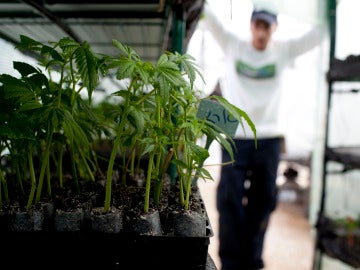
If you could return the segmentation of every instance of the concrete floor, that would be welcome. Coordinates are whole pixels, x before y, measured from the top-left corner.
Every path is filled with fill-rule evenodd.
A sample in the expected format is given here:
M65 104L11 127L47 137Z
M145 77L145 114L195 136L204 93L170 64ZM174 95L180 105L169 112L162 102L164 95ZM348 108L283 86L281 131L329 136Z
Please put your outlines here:
M265 270L311 270L314 250L314 245L313 228L309 224L307 218L307 199L302 192L301 196L297 193L292 192L284 183L281 173L279 173L279 181L280 193L278 206L271 217L269 227L265 238L264 255ZM219 166L207 166L206 168L212 174L214 181L199 181L199 186L211 224L214 234L210 239L209 254L214 262L218 270L222 269L218 254L218 233L217 235L218 226L217 222L218 218L215 202L216 190L219 177ZM280 165L279 170L284 169Z

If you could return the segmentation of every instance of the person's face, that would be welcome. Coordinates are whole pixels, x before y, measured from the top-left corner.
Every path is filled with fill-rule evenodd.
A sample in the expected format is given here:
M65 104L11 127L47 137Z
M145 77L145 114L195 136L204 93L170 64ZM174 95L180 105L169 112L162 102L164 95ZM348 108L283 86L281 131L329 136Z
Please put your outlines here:
M252 43L255 48L256 49L261 51L266 49L268 43L274 31L276 30L277 24L274 24L270 25L267 23L261 20L254 20L256 21L251 21L251 26L252 39Z

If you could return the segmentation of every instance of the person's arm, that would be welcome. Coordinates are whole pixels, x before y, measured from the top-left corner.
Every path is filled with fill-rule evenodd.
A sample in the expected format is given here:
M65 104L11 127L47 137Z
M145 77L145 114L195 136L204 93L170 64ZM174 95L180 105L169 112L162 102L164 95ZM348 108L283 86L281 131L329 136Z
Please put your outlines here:
M320 45L325 35L325 30L323 26L319 24L315 26L309 31L299 38L293 39L290 41L289 52L291 58L294 58L309 51L318 45Z
M213 37L217 42L222 49L225 50L228 37L227 32L223 24L213 11L209 5L209 4L205 3L203 13L204 11L204 23L206 27L211 33Z

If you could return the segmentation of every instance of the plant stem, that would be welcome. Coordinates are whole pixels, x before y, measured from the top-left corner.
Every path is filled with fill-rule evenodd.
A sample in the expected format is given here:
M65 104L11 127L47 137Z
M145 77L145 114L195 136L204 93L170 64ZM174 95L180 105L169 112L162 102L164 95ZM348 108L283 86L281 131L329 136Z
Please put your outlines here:
M73 142L71 142L70 145L70 156L71 162L72 174L74 182L76 193L77 194L81 193L80 192L80 188L78 179L78 175L76 165L75 155L74 151L74 147L71 146L72 144L73 146Z
M105 186L105 193L104 212L107 213L110 209L111 200L112 184L112 180L113 168L115 159L117 152L117 146L119 145L120 141L120 135L116 136L114 144L109 161Z
M31 188L27 204L26 209L29 210L32 204L36 188L36 181L34 169L33 163L33 159L32 154L34 153L30 150L29 149L28 154L29 168L30 172Z
M144 211L146 213L148 213L149 209L150 201L150 195L151 183L152 169L153 171L154 155L155 151L152 151L150 154L149 159L147 175L146 182L145 194Z
M86 172L92 182L95 182L95 178L93 173L85 157L83 150L78 147L78 151L80 155L81 159L82 160L86 170Z
M105 186L105 193L104 212L107 213L110 209L111 200L112 184L112 179L114 162L116 157L117 151L121 141L121 134L124 128L125 124L125 120L121 121L117 130L116 136L111 154L108 166ZM128 113L126 110L123 115L124 119L128 118L127 117Z
M58 172L59 184L60 188L63 188L63 165L62 167L63 161L63 155L64 151L62 147L60 147L60 151L58 159L59 159L58 162Z
M124 107L124 111L122 115L122 119L117 129L114 143L109 162L107 172L106 182L105 193L104 212L107 213L110 209L111 202L112 184L112 178L114 162L116 157L117 151L119 147L121 141L121 137L123 130L124 130L126 121L129 113L130 97L126 97ZM130 84L128 90L132 89L133 84L135 83L135 78Z
M35 204L36 203L38 203L40 201L43 183L46 168L49 164L49 159L50 149L53 133L49 127L49 134L46 143L45 147L45 151L43 154L42 159L40 172L38 186L36 192Z
M187 169L185 175L183 178L184 185L185 189L185 196L183 204L185 209L187 210L189 206L189 201L191 190L191 175L192 173L190 169ZM192 161L188 154L187 147L185 143L183 147L183 152L184 162L188 168L192 168L191 163ZM186 131L185 134L186 136Z
M159 179L162 179L161 183L163 183L163 180L165 176L165 172L166 172L172 158L174 151L173 147L172 149L171 147L170 150L168 152L163 165L159 174ZM160 197L162 188L162 186L158 187L155 187L155 203L157 203L160 201Z
M155 175L154 176L155 181L154 192L154 201L155 205L158 205L160 201L161 193L162 191L163 179L161 176L160 170L163 156L162 152L159 147L158 155L157 153L156 158L156 160L154 172Z
M51 192L52 194L51 187L51 179L50 166L47 166L46 168L46 172L47 188L49 197L51 197Z
M2 171L0 167L0 209L2 208L3 198L2 199L2 194L4 194L4 199L7 204L9 202L9 198L7 184L6 179L5 179ZM2 189L3 186L3 191Z

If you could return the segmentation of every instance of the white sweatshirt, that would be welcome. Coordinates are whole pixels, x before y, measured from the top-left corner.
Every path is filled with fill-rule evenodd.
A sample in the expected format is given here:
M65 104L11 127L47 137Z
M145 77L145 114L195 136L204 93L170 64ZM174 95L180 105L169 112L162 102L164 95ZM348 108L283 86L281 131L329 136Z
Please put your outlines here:
M246 112L255 125L257 134L257 138L272 138L284 135L279 126L279 111L281 96L281 78L283 71L288 63L298 56L310 50L320 43L322 39L321 27L316 27L304 35L296 39L285 40L281 41L271 40L264 51L259 51L254 48L249 40L241 39L226 29L216 15L205 4L205 27L207 27L224 52L224 74L220 81L222 96L230 102ZM253 139L253 134L250 128L244 120L245 133L240 124L234 138Z

